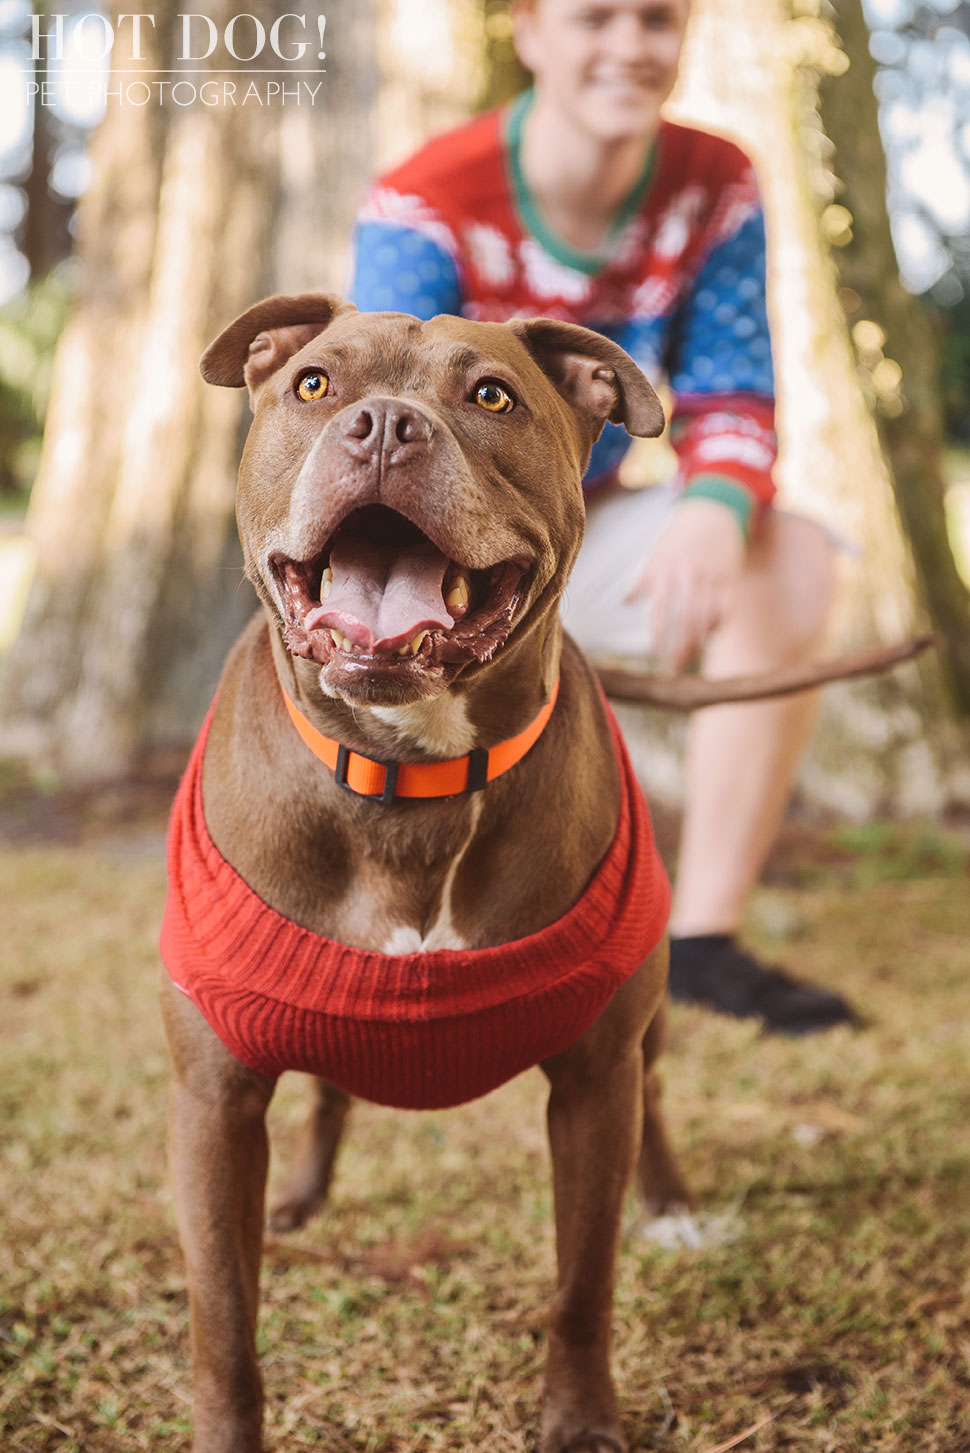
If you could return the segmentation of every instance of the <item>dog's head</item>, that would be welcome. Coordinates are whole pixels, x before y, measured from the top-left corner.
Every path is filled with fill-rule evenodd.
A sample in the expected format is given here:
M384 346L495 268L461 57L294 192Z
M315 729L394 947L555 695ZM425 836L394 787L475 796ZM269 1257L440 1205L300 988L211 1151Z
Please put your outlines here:
M207 349L200 366L208 383L248 388L254 416L241 464L237 514L248 572L293 654L319 663L322 691L362 704L397 705L437 695L463 670L474 669L537 626L555 608L582 538L584 514L581 479L593 445L608 418L638 436L657 435L664 418L654 390L624 350L591 330L545 318L479 324L444 315L423 323L402 313L364 314L331 294L268 298L234 320Z

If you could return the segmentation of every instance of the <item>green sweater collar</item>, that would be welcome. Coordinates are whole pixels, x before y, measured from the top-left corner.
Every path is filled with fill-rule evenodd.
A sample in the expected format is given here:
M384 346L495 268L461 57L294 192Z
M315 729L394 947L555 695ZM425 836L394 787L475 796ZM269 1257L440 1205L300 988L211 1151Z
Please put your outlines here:
M573 247L550 228L539 207L525 178L521 160L521 141L525 120L535 100L534 90L528 89L514 99L507 112L505 131L505 146L515 208L524 230L533 236L552 257L570 267L592 276L601 271L611 259L619 238L628 222L643 202L653 175L658 146L656 140L649 150L641 174L632 190L616 213L601 247L592 253Z

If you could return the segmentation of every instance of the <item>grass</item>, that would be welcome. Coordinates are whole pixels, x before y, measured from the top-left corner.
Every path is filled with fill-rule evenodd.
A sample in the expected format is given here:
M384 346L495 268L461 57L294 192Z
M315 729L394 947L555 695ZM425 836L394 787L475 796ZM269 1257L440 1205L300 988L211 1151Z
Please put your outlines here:
M802 1453L967 1453L970 1448L970 1142L967 991L970 921L966 852L959 839L937 830L880 825L862 830L788 835L751 913L756 941L793 968L841 987L870 1015L868 1028L787 1042L699 1011L676 1011L665 1069L670 1120L710 1230L703 1247L666 1249L644 1237L631 1200L617 1295L616 1367L625 1423L635 1450L706 1453L763 1423L734 1447ZM187 1446L189 1381L184 1283L165 1175L166 1056L156 1008L155 936L165 882L156 805L133 818L29 798L19 785L0 862L4 915L0 975L0 1106L3 1122L0 1270L0 1447L37 1453L172 1453ZM513 1453L535 1448L544 1304L550 1289L552 1250L541 1075L531 1072L484 1101L450 1112L410 1116L363 1105L356 1108L329 1212L293 1237L269 1240L260 1341L267 1387L267 1448L363 1453L441 1453L476 1448ZM303 1084L289 1076L271 1112L279 1171L303 1114Z

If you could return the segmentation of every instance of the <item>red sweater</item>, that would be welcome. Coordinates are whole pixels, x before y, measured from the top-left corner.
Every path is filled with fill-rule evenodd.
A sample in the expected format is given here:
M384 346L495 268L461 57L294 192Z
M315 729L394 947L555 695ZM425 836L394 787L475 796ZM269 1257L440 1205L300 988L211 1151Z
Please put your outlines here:
M169 835L169 890L161 937L162 958L177 987L191 997L224 1044L242 1063L269 1077L291 1068L315 1074L362 1098L404 1108L439 1108L477 1098L577 1040L661 939L669 913L670 887L654 844L647 808L612 714L610 720L622 784L621 813L613 842L578 902L559 921L525 938L484 949L385 954L343 945L302 928L266 905L222 856L207 833L200 782L208 722L202 730L175 801Z

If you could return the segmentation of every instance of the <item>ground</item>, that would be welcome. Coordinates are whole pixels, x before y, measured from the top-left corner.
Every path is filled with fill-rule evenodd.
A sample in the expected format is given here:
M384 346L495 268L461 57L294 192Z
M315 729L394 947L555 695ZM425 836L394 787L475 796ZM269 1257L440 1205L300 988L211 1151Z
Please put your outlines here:
M768 954L845 991L867 1016L867 1026L793 1042L696 1010L675 1011L665 1069L670 1122L701 1208L697 1245L647 1237L631 1197L617 1292L616 1366L623 1414L633 1449L672 1453L783 1449L806 1453L967 1453L970 1448L970 1136L966 975L970 962L966 833L879 824L861 829L788 828L752 910L750 935ZM0 1441L4 1450L173 1453L188 1446L187 1301L165 1170L166 1055L157 1010L155 941L164 888L162 828L169 783L149 783L84 798L38 793L12 772L0 792L0 891L5 905L0 956L0 1113L4 1127L0 1221ZM295 1236L269 1238L261 1336L268 1402L268 1450L378 1453L534 1449L542 1352L542 1308L551 1284L552 1244L540 1073L532 1071L485 1100L452 1112L418 1115L356 1107L330 1210ZM303 1113L304 1083L285 1078L271 1114L278 1173Z

